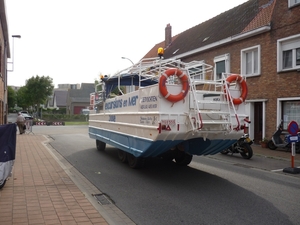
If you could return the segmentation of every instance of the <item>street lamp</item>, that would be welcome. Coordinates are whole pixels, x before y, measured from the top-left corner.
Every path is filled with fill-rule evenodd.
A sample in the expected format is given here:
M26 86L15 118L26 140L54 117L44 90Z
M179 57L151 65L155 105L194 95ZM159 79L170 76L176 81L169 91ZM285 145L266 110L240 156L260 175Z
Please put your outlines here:
M130 61L132 64L133 65L135 64L131 61L133 60L129 60L131 59L125 57L121 57L122 59L126 59Z
M7 62L12 64L12 69L7 71L12 72L14 71L14 39L17 38L21 38L21 35L12 35L12 39L13 37L12 42L12 62Z
M135 88L133 84L130 86L126 86L126 93L128 93L134 91ZM131 61L133 60L129 60L131 59L125 57L121 57L122 59L126 59L130 61L132 64L133 65L135 64Z

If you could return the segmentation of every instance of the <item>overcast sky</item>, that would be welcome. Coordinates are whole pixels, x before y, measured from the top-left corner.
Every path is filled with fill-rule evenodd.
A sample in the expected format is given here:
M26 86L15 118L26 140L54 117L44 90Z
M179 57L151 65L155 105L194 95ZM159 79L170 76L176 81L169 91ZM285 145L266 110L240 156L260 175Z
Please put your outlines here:
M14 42L14 71L8 73L8 85L25 86L25 81L33 76L47 76L51 77L56 88L58 84L73 83L92 83L99 78L99 74L106 74L111 75L130 66L131 62L120 57L126 57L136 63L156 44L164 41L166 24L171 24L173 36L201 23L247 1L248 0L216 0L212 1L198 0L186 0L182 1L170 0L155 0L149 1L131 0L11 0L6 0L6 7L9 31L9 35L21 35L21 39L15 38L13 42L10 37L11 55Z

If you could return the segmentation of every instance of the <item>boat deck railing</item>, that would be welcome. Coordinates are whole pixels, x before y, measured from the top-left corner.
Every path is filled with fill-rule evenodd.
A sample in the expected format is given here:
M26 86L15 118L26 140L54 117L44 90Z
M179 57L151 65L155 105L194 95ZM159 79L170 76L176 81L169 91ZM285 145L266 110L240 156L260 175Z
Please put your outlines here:
M139 82L134 85L135 87L130 90L136 90L142 87L142 83L145 81L150 80L154 81L158 83L161 76L170 68L177 68L187 75L190 83L190 94L193 102L191 110L194 111L189 116L193 131L201 130L205 124L214 123L219 123L226 130L231 130L235 128L232 125L233 122L231 117L233 116L237 122L237 129L240 125L240 120L231 98L226 99L225 93L230 94L230 88L226 83L226 78L232 74L221 73L220 79L216 79L213 66L204 63L204 61L192 61L187 63L177 59L146 58L126 69L112 76L118 79L118 87L121 92L121 84L120 80L125 76L138 76ZM221 101L217 101L206 99L198 99L199 94L203 96L212 95L220 96ZM176 76L169 76L166 82L168 84L179 84L181 79ZM219 115L220 120L210 120L204 119L203 115L211 114ZM220 110L216 110L216 105L226 104L226 107L220 107ZM205 103L206 108L201 107ZM235 85L234 83L229 85Z
M167 70L171 68L178 68L183 72L190 77L190 81L196 84L204 84L209 85L210 80L215 84L213 72L213 66L206 64L202 61L194 61L187 63L183 62L178 59L167 59L151 58L147 58L140 61L140 62L114 75L120 77L125 74L138 74L140 78L140 86L143 81L148 80L158 80L161 75ZM166 83L172 84L180 82L177 76L170 76Z

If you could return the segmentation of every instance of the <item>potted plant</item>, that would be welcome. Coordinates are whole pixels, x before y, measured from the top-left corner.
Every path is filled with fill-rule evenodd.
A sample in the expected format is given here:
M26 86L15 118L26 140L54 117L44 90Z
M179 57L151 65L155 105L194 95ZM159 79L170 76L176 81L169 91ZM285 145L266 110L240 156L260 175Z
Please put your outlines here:
M266 148L267 148L267 147L269 140L268 139L264 137L261 141L261 143L260 141L261 147Z

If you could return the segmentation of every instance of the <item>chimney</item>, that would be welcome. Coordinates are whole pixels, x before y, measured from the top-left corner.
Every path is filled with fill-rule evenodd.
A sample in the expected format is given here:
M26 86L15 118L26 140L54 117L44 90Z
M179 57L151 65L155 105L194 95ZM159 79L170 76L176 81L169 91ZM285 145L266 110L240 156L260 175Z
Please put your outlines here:
M171 28L170 24L167 24L166 28L165 29L165 48L166 48L171 44L172 40L172 26Z

